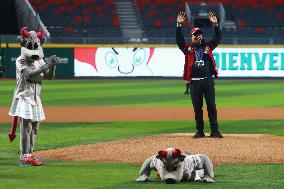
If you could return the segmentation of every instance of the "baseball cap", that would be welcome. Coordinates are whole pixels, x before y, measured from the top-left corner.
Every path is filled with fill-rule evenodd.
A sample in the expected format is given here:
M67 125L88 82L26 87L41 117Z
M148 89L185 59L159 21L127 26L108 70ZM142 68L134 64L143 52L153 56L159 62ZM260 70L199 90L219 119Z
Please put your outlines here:
M191 36L192 35L197 32L198 32L202 33L201 29L196 27L194 28L192 28L190 32Z

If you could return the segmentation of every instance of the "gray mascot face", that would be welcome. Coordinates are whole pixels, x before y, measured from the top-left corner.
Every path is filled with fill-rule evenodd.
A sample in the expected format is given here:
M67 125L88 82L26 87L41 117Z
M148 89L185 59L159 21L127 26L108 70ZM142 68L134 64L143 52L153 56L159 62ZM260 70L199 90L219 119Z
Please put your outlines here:
M21 30L21 36L18 37L18 40L21 46L21 55L25 57L26 60L31 62L42 59L44 56L42 46L45 40L44 35L44 30L41 29L41 30L37 32L33 31L28 31L26 27L23 27Z
M174 184L181 181L181 180L183 176L183 172L182 161L184 160L185 156L181 154L181 152L179 149L169 148L168 149L159 151L157 156L156 157L162 161L162 169L160 175L162 180L169 184Z

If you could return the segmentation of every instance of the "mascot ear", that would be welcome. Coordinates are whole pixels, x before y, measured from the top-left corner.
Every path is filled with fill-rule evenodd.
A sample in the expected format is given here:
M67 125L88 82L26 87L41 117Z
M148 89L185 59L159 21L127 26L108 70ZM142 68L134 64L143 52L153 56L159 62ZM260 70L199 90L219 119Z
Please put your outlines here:
M179 157L181 155L181 151L182 150L176 149L172 151L172 157L175 158Z
M40 39L40 43L42 46L45 41L45 37L44 39L45 32L43 28L41 28L37 33L36 31L37 37Z
M46 38L42 37L44 38L40 38L40 42L41 46L45 43Z
M22 47L25 47L25 38L21 37L23 36L19 36L18 35L17 40Z
M165 150L161 150L157 153L159 154L155 157L158 159L162 160L163 158L167 158L167 151Z
M21 35L25 38L27 38L30 34L30 33L27 29L27 27L22 27L21 31Z

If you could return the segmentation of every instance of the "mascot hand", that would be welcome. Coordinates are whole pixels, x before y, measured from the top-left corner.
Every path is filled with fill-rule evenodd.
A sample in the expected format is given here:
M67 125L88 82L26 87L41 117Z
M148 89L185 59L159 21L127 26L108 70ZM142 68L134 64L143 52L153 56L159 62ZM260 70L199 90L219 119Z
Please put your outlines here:
M150 178L149 177L145 175L141 175L140 177L136 179L136 182L146 182L150 181Z
M204 182L210 183L214 183L215 181L211 178L207 176L206 176L201 180Z
M50 56L48 59L47 57L46 63L49 67L57 65L59 61L59 59L60 58L56 57L56 55L54 55Z

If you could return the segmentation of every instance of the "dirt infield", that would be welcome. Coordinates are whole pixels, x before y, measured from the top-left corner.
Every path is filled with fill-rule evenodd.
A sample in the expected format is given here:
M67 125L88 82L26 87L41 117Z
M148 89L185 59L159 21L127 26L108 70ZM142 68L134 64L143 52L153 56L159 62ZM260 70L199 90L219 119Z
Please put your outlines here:
M139 138L101 143L50 150L35 153L46 158L79 161L121 162L141 163L148 157L154 154L159 150L171 147L177 148L194 153L201 153L208 154L216 164L237 163L284 163L284 138L267 135L225 135L225 139L214 139L209 137L201 139L193 139L191 134L172 134ZM43 122L90 122L113 121L143 121L166 120L194 120L194 114L192 108L180 108L134 107L45 107L45 111L47 119ZM284 108L218 108L218 120L268 119L284 119ZM1 122L11 122L12 118L7 115L8 108L0 108ZM203 118L207 119L206 114Z
M84 122L107 121L142 121L165 120L194 120L194 115L192 107L184 108L154 107L86 107L73 107L44 107L47 119L43 122ZM284 119L284 108L218 108L218 120L232 120L255 119ZM0 110L0 122L11 122L12 118L8 116L9 108L5 108L1 107ZM203 118L207 119L206 114Z
M270 135L255 135L257 134L237 135L228 134L222 139L216 139L208 137L200 139L193 139L191 134L173 134L169 135L164 135L144 137L108 142L93 144L69 147L38 152L36 154L47 158L64 160L85 161L112 162L118 162L141 163L148 157L157 153L157 151L171 147L178 148L183 151L187 151L193 153L203 153L209 155L213 160L216 165L221 164L230 164L239 163L243 164L252 163L284 163L284 138Z

